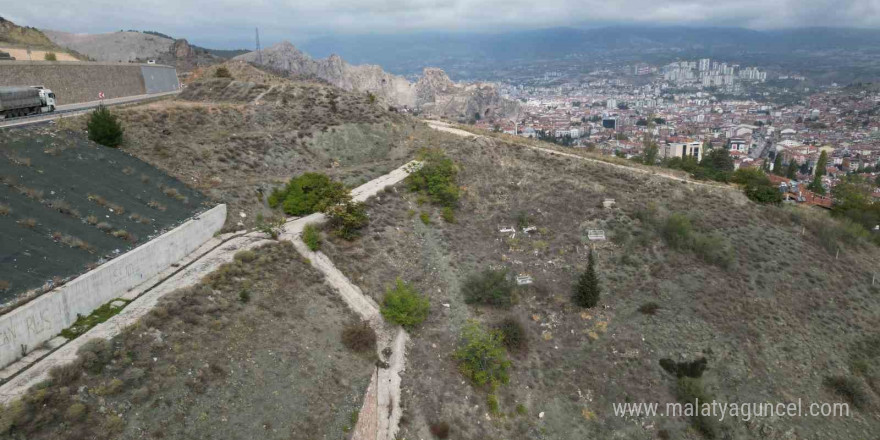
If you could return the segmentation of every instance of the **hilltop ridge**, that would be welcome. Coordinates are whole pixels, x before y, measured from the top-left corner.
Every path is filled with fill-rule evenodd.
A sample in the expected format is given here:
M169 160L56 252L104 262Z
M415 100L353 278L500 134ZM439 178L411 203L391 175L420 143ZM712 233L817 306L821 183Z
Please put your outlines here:
M337 55L331 55L325 59L314 59L286 41L258 52L252 52L235 57L234 60L256 63L298 76L315 76L345 90L371 93L393 106L416 109L430 116L444 117L463 121L488 117L509 118L518 116L522 113L517 102L502 98L492 83L461 84L454 83L442 69L426 68L418 81L413 84L401 76L390 74L377 65L351 65Z

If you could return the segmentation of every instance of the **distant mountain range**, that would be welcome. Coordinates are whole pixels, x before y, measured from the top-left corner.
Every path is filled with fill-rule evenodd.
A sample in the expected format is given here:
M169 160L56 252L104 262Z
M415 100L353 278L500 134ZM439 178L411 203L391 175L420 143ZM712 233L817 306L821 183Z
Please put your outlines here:
M337 36L314 39L300 46L318 58L335 53L355 64L370 63L381 65L390 72L403 75L413 74L428 66L435 66L456 72L467 72L474 63L531 63L592 54L612 53L618 56L636 55L693 56L708 56L751 59L762 58L787 58L820 57L823 53L839 51L880 54L880 29L810 28L759 31L740 28L712 27L642 27L619 26L591 29L559 28L491 34L483 33L421 33L401 35L373 35Z

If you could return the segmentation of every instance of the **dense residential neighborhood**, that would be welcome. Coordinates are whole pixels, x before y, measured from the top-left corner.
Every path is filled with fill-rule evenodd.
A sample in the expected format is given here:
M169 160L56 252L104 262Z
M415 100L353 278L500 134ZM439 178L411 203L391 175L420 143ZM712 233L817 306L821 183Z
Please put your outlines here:
M722 148L728 150L736 168L758 167L777 175L786 176L789 166L795 169L794 175L783 181L774 182L790 201L830 207L830 190L848 173L862 173L872 181L880 174L880 119L876 117L880 102L880 91L867 85L838 86L834 84L814 93L801 86L800 93L780 85L796 83L804 78L781 73L768 82L768 73L753 67L742 67L706 59L654 67L641 64L618 69L591 72L586 81L567 81L557 78L557 87L508 85L501 88L508 96L521 102L526 116L521 120L480 119L474 123L488 129L628 158L641 157L648 138L659 146L658 160L691 157L699 161L711 150ZM805 187L816 177L816 166L823 151L828 155L827 163L818 180L822 188L812 192ZM791 96L776 103L769 95ZM778 158L783 169L773 170Z

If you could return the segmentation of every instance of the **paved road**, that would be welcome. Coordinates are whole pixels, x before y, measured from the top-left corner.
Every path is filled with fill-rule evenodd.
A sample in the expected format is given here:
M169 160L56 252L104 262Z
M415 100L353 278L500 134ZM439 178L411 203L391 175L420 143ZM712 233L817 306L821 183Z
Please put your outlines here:
M112 106L126 104L168 96L179 94L179 91L173 91L155 94L138 95L118 98L63 105L57 106L55 112L46 113L25 117L6 120L0 120L0 128L14 127L46 122L64 117L80 115L88 112L102 104L108 106Z

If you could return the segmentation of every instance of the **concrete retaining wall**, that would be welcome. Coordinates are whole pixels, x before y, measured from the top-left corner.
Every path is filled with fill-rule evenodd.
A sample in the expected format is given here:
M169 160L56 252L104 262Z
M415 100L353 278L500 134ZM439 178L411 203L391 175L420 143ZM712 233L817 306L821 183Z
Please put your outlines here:
M56 289L49 292L0 317L0 369L22 357L22 345L29 352L55 336L75 322L78 315L87 315L100 306L122 295L129 290L180 260L207 241L222 228L226 218L226 205L218 205L168 232L126 253Z
M178 90L179 86L179 81L177 76L176 69L164 66L145 65L141 67L141 74L144 79L145 89L147 94L151 94L160 93Z
M98 100L98 92L103 92L106 99L171 91L179 89L175 67L121 63L60 62L32 61L0 61L0 86L42 85L54 91L58 105L78 103Z

